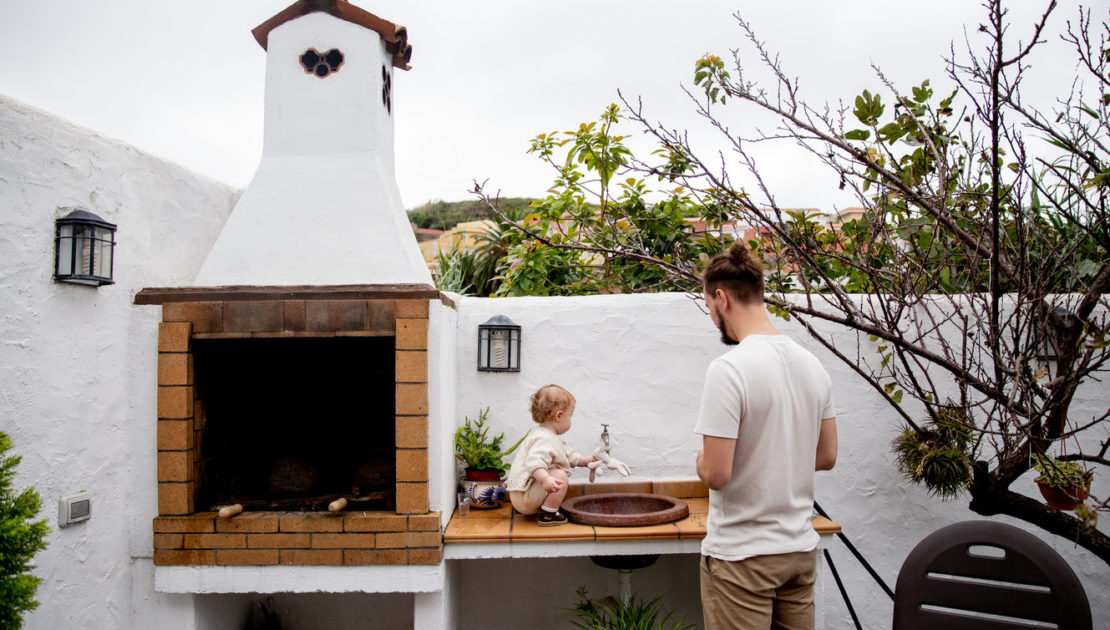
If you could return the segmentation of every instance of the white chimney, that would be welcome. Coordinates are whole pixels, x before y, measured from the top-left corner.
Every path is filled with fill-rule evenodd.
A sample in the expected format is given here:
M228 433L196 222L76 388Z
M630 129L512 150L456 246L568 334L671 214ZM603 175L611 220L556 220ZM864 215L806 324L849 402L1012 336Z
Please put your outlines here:
M405 30L342 0L300 0L254 30L255 37L267 51L264 143L262 161L194 280L193 286L257 286L433 284L405 213L395 180L392 83L395 68L406 69L411 50Z

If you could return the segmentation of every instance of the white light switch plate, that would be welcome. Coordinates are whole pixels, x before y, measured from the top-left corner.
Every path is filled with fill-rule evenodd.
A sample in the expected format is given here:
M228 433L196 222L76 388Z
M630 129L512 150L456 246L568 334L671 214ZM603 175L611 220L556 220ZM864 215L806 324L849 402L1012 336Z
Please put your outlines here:
M88 520L91 516L91 498L88 492L83 491L63 496L59 500L59 527L65 527L83 521Z

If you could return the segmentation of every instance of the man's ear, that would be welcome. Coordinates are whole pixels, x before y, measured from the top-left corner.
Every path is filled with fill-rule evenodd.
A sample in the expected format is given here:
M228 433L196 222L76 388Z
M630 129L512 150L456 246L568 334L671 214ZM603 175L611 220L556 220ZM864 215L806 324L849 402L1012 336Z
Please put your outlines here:
M729 293L721 288L714 289L714 300L721 304L721 310L728 310L731 305L731 297Z

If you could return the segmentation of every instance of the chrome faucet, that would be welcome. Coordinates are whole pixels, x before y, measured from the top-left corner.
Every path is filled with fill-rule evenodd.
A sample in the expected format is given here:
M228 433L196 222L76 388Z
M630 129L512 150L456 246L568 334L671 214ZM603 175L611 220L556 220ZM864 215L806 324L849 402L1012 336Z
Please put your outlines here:
M600 438L604 446L604 450L608 451L610 444L610 439L608 427L610 425L602 423L603 429Z

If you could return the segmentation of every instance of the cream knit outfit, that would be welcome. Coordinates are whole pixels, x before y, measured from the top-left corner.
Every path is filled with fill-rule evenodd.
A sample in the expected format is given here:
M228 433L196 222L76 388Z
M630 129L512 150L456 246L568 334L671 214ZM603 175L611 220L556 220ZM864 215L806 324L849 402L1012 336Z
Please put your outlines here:
M506 489L510 492L526 492L537 482L533 476L534 471L540 468L548 470L559 469L565 470L569 474L573 467L578 465L582 457L578 452L567 446L555 432L541 425L534 428L521 445L515 456L506 479Z

